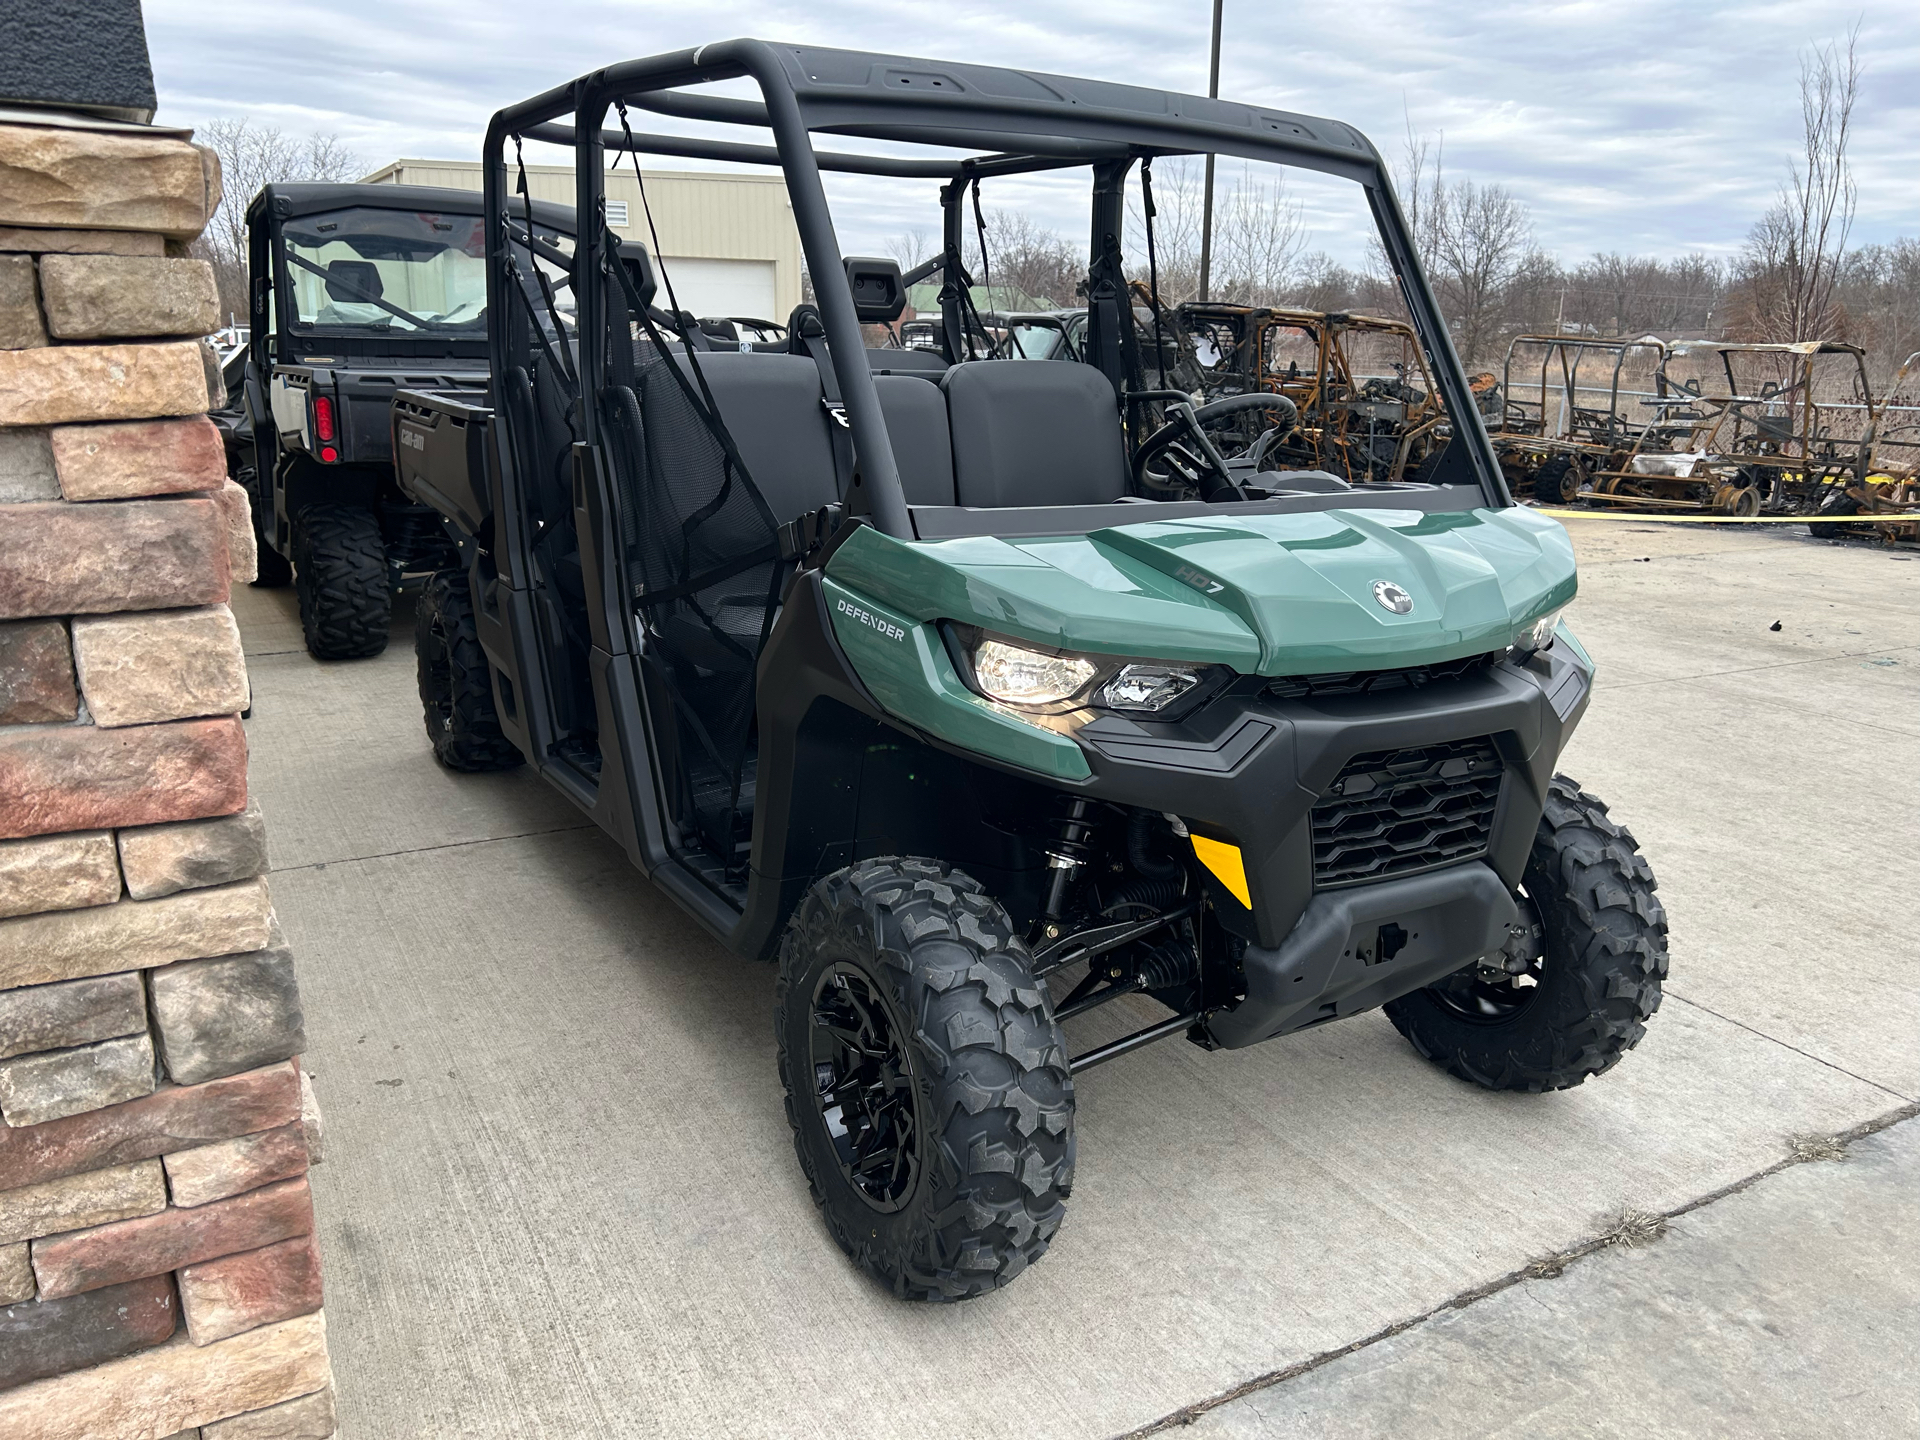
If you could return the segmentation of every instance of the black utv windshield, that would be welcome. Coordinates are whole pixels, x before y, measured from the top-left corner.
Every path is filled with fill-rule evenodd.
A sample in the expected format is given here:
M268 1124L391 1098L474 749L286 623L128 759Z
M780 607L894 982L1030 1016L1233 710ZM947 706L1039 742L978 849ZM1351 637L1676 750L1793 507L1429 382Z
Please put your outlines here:
M425 333L485 336L486 300L484 220L479 216L355 207L289 219L282 232L296 328L316 333L365 334Z

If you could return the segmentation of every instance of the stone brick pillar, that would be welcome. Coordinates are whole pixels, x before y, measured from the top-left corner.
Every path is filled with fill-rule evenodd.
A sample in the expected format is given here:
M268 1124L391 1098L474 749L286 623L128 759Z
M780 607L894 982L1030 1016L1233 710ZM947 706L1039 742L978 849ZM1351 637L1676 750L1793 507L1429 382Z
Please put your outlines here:
M182 255L219 200L218 165L182 133L47 110L0 127L0 1440L323 1437L335 1431L308 1171L318 1125L298 1062L305 1038L292 958L269 903L264 825L247 798L246 669L227 596L254 573L245 495L226 478L221 441L206 413L220 378L201 339L219 319L211 269Z

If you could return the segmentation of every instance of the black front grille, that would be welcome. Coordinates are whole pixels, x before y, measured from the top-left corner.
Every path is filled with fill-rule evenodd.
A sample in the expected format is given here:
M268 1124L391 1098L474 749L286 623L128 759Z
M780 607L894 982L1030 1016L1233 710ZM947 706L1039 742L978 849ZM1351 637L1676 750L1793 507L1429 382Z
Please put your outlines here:
M1410 689L1469 678L1483 673L1502 658L1505 652L1492 652L1434 664L1379 671L1342 672L1282 677L1271 682L1266 689L1276 699L1298 699L1375 693L1405 688Z
M1322 888L1365 882L1429 870L1486 854L1502 775L1502 762L1489 737L1363 755L1351 759L1313 807L1311 815L1315 884Z

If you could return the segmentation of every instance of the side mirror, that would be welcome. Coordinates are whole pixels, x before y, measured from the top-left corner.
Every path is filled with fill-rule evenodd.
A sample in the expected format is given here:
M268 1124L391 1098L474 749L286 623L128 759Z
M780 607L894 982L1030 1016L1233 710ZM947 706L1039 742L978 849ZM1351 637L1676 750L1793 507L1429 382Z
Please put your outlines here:
M850 258L843 260L859 321L868 324L891 324L899 318L906 308L906 290L898 263L890 259Z

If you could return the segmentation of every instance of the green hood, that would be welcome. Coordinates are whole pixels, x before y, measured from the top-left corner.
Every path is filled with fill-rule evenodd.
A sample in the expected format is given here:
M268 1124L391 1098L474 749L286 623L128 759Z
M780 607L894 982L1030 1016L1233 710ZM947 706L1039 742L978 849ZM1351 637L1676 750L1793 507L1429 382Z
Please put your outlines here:
M1270 675L1406 666L1461 657L1505 646L1522 626L1572 600L1576 586L1572 546L1561 524L1522 507L1443 513L1374 509L1153 520L1074 536L1016 540L977 538L904 544L864 527L839 548L826 568L831 579L916 621L954 620L1057 648L1144 657L1224 663L1243 673ZM1396 614L1375 599L1376 581L1399 587L1413 600L1408 613Z

